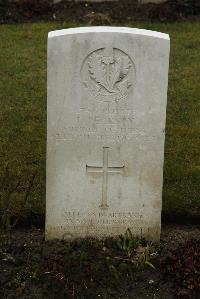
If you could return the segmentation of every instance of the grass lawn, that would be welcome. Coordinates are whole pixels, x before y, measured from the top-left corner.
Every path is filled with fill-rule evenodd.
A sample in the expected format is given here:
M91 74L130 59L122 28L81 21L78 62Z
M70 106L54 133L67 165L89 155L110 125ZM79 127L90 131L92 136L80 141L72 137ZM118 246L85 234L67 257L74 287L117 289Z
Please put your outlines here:
M0 205L0 211L3 215L4 225L8 224L11 218L21 216L26 218L32 215L43 215L45 207L45 154L46 132L46 63L47 35L48 31L76 26L71 24L45 23L37 23L33 24L11 25L1 25L0 30L0 91L0 192L1 198ZM169 81L165 156L163 202L164 211L178 213L197 210L200 208L200 123L199 104L200 86L199 82L200 74L200 23L180 22L178 23L154 24L143 23L127 24L129 26L154 30L169 33L171 38L171 51Z

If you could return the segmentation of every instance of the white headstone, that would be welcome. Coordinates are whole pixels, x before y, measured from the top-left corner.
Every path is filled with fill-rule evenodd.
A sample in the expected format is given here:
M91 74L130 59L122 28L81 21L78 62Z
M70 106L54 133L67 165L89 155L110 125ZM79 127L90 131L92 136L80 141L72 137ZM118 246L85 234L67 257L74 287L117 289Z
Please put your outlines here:
M128 227L134 234L155 240L159 240L161 223L162 189L166 108L167 98L168 70L170 41L167 34L145 30L115 27L84 27L50 32L48 38L48 104L47 167L46 230L46 238L70 238L90 236L100 237L113 236L124 233Z

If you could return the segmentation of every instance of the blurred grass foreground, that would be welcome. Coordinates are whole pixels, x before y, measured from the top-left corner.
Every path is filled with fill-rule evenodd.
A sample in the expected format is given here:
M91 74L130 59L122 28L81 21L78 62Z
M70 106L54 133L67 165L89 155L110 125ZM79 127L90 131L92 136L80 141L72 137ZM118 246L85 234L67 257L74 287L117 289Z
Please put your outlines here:
M70 24L36 23L38 24L8 25L1 25L0 36L0 73L1 77L0 84L0 196L0 207L1 227L6 228L14 227L18 223L28 220L30 224L36 223L43 219L45 211L45 166L46 134L46 67L47 33L52 30L70 27ZM171 38L171 48L168 97L164 175L163 198L163 211L169 214L178 215L200 211L200 128L199 105L200 86L199 81L200 59L200 22L179 22L177 23L156 24L138 23L129 25L129 26L154 30L169 33Z

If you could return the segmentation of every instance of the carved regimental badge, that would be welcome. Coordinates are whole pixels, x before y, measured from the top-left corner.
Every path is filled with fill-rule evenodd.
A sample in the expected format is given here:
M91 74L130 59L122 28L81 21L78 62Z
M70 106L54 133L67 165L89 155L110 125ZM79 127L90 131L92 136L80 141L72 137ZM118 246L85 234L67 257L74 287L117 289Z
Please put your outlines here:
M129 56L121 50L114 48L104 48L96 50L87 56L83 63L81 72L82 74L82 79L85 89L89 91L92 96L100 100L111 101L115 101L115 102L127 100L129 94L129 90L134 87L135 80L136 74L135 70L135 66L133 62Z

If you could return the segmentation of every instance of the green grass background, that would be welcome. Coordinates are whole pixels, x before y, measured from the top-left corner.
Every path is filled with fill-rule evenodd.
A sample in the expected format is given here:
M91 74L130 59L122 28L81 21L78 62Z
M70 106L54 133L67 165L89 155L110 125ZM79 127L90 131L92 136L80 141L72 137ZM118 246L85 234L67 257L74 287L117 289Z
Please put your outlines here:
M0 165L0 208L1 214L6 211L7 217L29 217L44 214L45 208L45 159L46 137L46 68L47 34L51 30L74 27L74 24L37 23L33 24L9 25L0 25ZM171 47L169 81L166 136L163 196L163 208L165 212L181 214L190 211L197 211L200 207L200 117L199 108L200 82L200 22L179 22L178 23L156 24L141 23L127 24L129 26L154 30L169 33L171 38ZM30 183L35 175L33 184Z

